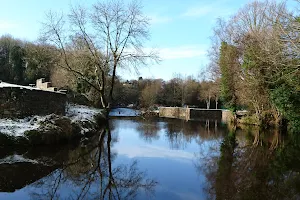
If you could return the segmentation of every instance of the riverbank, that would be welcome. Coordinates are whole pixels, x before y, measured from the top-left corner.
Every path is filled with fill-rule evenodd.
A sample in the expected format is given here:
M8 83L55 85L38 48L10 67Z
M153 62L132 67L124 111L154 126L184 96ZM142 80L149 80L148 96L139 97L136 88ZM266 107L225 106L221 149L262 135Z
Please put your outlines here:
M103 110L80 105L69 104L66 109L66 115L64 116L53 114L42 116L33 116L20 119L0 119L0 144L3 146L20 145L24 146L41 145L47 145L67 143L74 140L80 140L81 138L90 136L96 133L98 128L104 123L105 119L103 112Z

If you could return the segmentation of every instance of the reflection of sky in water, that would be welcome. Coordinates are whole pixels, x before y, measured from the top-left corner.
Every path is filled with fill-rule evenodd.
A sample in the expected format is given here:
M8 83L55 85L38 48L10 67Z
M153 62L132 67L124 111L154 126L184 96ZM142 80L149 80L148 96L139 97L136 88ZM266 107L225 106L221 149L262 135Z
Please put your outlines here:
M113 161L113 166L117 166L121 164L130 165L135 159L138 163L138 170L147 172L147 177L153 179L159 183L155 189L155 199L163 200L168 199L176 200L179 199L187 199L191 200L198 199L206 199L207 197L205 189L206 185L206 178L204 173L197 169L196 165L200 165L205 164L205 160L201 159L201 155L212 155L216 152L211 149L220 146L221 137L217 136L208 140L201 137L199 133L191 133L187 135L181 132L169 133L167 127L168 123L176 123L181 121L140 121L124 119L114 119L112 122L112 133L113 139L117 137L118 141L112 145L112 151L117 153L117 157ZM45 185L38 189L34 183L12 193L0 193L0 199L31 199L35 196L30 196L33 192L42 193L48 189ZM66 182L61 183L58 192L60 199L68 199L71 193L73 197L79 191L83 183L76 185L72 181L67 178ZM57 177L59 170L56 170L50 175L39 180L38 182L50 183L52 178ZM144 138L143 127L146 123L147 127L154 127L149 136L151 140ZM90 191L96 192L99 187L99 181L97 180L91 184ZM148 199L144 193L139 193L137 199ZM179 145L171 145L172 142Z
M176 138L172 138L175 140L177 139L179 142L187 145L183 145L178 149L170 149L170 142L171 142L166 133L167 131L163 126L166 122L158 122L160 128L157 133L158 138L150 142L144 140L139 136L138 123L134 121L128 120L113 120L113 122L116 127L112 132L113 134L118 133L118 143L115 144L113 148L117 151L119 155L125 155L131 158L141 157L166 158L174 159L179 158L191 160L194 158L194 153L198 152L200 148L203 153L208 153L211 147L219 144L221 138L217 138L214 140L208 140L202 139L199 135L195 134L190 141L187 141L184 135L181 135Z
M150 142L146 140L141 139L139 130L138 129L139 124L137 122L130 120L117 120L117 119L112 122L115 129L111 132L114 134L118 133L118 143L114 144L113 150L118 152L116 163L130 163L130 161L134 159L138 160L140 170L147 170L149 176L157 180L159 184L156 189L156 199L205 199L206 197L203 189L206 185L205 181L206 181L204 174L196 170L195 163L201 163L198 156L200 150L202 155L206 155L211 153L211 148L219 145L219 139L215 140L202 140L199 135L195 134L188 142L184 136L176 138L183 143L187 143L183 148L175 149L170 149L170 139L168 138L167 131L164 127L166 122L158 122L159 129L157 133L158 137Z
M235 152L231 152L233 144L228 143L230 137L222 137L229 134L225 127L219 124L216 128L211 125L209 131L205 127L205 123L163 119L143 120L136 118L116 118L111 121L112 140L111 147L111 153L112 168L115 180L126 180L112 186L125 187L125 195L128 189L138 187L136 199L144 200L148 198L140 186L146 183L147 178L158 182L154 190L156 199L161 200L169 199L173 200L186 199L190 200L199 199L210 199L215 197L213 192L226 192L221 194L220 199L230 199L235 197L242 198L241 194L247 197L251 196L257 199L268 199L255 197L270 196L292 194L299 191L295 190L298 173L288 168L286 173L274 174L275 170L271 170L270 174L266 172L270 166L274 167L274 162L280 169L287 166L280 157L276 160L271 160L270 151L264 145L271 145L270 142L280 140L279 135L262 133L255 129L248 137L261 137L262 146L246 148L253 141L245 139L245 133L250 134L242 130L236 130L236 139L239 144ZM0 199L38 199L51 199L44 195L50 190L54 189L51 185L58 176L60 171L59 166L45 166L42 161L55 159L51 156L43 153L36 157L31 154L11 154L0 159L0 165L4 170L0 172L0 191L12 191L17 188L22 188L10 193L0 193ZM95 156L88 159L84 156L83 161L64 170L62 176L65 180L60 183L58 190L59 199L75 199L85 185L86 180L90 180L89 194L82 199L99 199L91 196L95 194L98 195L100 190L100 172L94 173L92 179L87 179L89 172L99 168L95 168ZM296 164L300 162L297 158L298 150L293 146L286 146L281 150L284 159L289 158L288 165L292 160ZM65 151L56 151L60 155L67 152L68 158L77 158L78 148L76 147L73 152L70 148ZM139 177L131 174L137 173L142 174L146 171L146 176L140 176L141 183L137 181ZM222 158L220 160L220 144L224 142ZM105 164L101 166L102 172L107 171L109 167ZM106 173L103 177L104 182L108 183L108 177ZM75 160L62 157L64 162ZM108 161L103 155L102 164ZM98 145L96 140L89 145ZM35 197L33 193L43 194ZM45 155L45 160L39 156ZM25 168L21 163L27 163ZM107 150L102 152L109 154ZM8 183L9 187L2 183ZM275 177L275 178L265 179L269 177ZM270 194L265 192L270 190ZM131 167L134 163L135 168ZM233 191L227 190L233 188ZM3 171L8 172L6 175Z
M144 157L142 158L138 158L139 169L143 170L147 170L147 175L152 178L158 181L158 185L155 192L155 199L162 199L160 200L169 199L175 200L180 199L200 199L205 199L205 194L202 189L205 184L205 177L202 175L199 176L195 170L193 162L183 162L179 160L168 159L164 158L152 158ZM115 163L130 163L131 159L126 156L119 156ZM138 199L147 199L142 196Z

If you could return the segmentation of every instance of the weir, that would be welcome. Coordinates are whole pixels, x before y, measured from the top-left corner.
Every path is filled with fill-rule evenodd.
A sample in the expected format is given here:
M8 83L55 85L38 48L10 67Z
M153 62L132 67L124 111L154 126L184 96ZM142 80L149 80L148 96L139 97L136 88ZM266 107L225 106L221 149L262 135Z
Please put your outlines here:
M203 119L216 120L224 122L228 122L233 116L231 112L232 111L221 109L207 109L193 108L185 107L187 108L179 107L160 107L159 110L159 117L172 118L182 119L187 120L199 120Z

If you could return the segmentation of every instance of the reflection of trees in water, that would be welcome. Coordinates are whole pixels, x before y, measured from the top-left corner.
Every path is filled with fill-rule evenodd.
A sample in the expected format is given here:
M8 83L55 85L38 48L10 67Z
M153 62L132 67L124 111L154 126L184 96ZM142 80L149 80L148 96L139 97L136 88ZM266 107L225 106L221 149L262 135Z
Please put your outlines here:
M182 149L186 148L187 144L190 143L191 139L190 137L186 137L183 130L184 121L182 120L173 120L175 121L168 120L168 121L165 125L166 132L165 130L165 132L167 137L170 144L170 148L173 149ZM173 122L176 121L175 123Z
M200 149L198 154L195 155L197 160L195 163L196 170L201 174L205 174L207 181L208 185L203 188L209 195L209 199L231 199L230 197L231 191L235 190L233 183L232 185L233 180L231 176L231 171L233 170L234 152L236 146L235 133L233 132L227 135L221 140L220 139L213 141L208 144L206 144L205 149Z
M274 129L264 130L258 127L254 126L249 126L251 127L243 127L243 129L241 130L237 130L237 132L247 133L248 143L247 141L248 145L251 145L256 147L259 146L265 146L269 148L269 150L275 150L283 145L284 145L284 136L279 129Z
M169 140L171 148L174 149L183 149L194 139L198 144L202 144L203 141L211 140L215 140L224 134L224 130L220 124L219 122L206 120L207 121L192 121L176 120L172 119L174 120L166 120L167 122L165 125L166 135Z
M219 156L212 156L218 152L210 152L204 163L201 159L196 165L197 170L204 172L208 181L208 185L206 189L209 193L211 199L299 199L300 189L296 183L300 184L300 158L298 158L300 154L300 139L296 141L294 140L288 144L283 145L283 140L281 134L276 130L271 134L255 128L248 138L250 145L242 146L236 146L236 135L234 131L230 133L222 140L219 151Z
M299 158L300 152L300 137L298 133L297 135L293 135L289 137L289 138L284 145L284 147L279 150L275 157L270 174L273 178L276 184L272 184L272 188L280 194L279 198L280 197L287 199L300 199L300 156Z
M158 121L156 119L148 118L150 119L146 119L140 122L138 125L137 131L139 132L139 136L147 142L151 142L150 143L154 140L158 140L159 139L159 135L158 133L160 129L160 127Z
M216 177L215 187L216 195L216 199L230 199L232 193L236 190L233 183L234 181L232 176L231 178L231 173L233 170L234 153L237 143L236 145L235 133L230 132L227 136L225 136L221 144L220 151L220 157L218 163L218 167Z
M70 153L69 156L68 162L64 163L62 167L46 177L36 182L34 186L36 187L39 192L31 193L32 199L59 199L63 198L70 199L134 199L138 193L138 192L142 190L148 194L152 194L157 183L151 179L146 179L146 175L145 172L139 171L137 162L127 165L122 164L117 166L113 164L116 154L111 151L112 142L112 135L109 129L105 128L101 132L98 139L96 138L92 138L90 143L84 148L79 148ZM73 189L67 198L64 192L65 187L69 187Z

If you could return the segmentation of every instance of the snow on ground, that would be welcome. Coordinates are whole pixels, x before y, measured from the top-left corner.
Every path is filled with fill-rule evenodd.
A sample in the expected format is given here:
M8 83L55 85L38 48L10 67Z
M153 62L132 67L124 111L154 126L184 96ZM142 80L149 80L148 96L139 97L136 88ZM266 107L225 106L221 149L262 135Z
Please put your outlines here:
M38 129L40 126L39 124L47 118L47 116L30 116L32 117L27 117L23 119L0 119L0 133L1 133L13 136L23 136L25 131L34 130ZM93 116L102 112L101 111L100 109L92 108L86 106L76 105L68 105L67 108L66 116L70 118L72 122L81 121L92 121L94 120Z
M13 84L4 82L0 82L0 88L17 88L31 90L37 90L41 91L52 92L57 93L64 94L66 93L58 91L44 90L36 87L26 86Z
M14 88L26 89L31 90L41 90L41 89L29 86L18 85L4 82L0 82L0 88L7 88L5 87Z
M33 122L32 118L38 118L38 116L33 116L35 117L29 117L22 119L0 119L0 133L7 134L13 136L23 136L24 132L29 130L33 130L39 128L38 122L42 120L43 117L39 117L39 118L40 119L35 122Z
M77 105L69 104L67 107L67 109L66 116L70 118L73 121L71 122L80 121L92 121L94 120L94 116L98 114L101 114L102 110L100 109L88 107L89 106Z
M13 154L15 155L10 155L2 159L0 159L0 164L6 164L21 163L21 162L23 163L24 162L36 164L38 163L38 161L26 158L25 158L21 155Z

